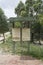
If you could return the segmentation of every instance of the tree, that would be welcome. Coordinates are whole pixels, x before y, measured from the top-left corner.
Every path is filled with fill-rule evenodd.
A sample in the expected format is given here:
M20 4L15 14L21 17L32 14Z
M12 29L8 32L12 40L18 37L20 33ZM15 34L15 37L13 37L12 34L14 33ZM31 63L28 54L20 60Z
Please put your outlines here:
M5 17L4 12L0 7L0 33L2 33L4 37L4 41L5 39L4 33L5 33L9 30L7 20L6 15Z
M41 45L40 40L41 28L41 24L38 22L33 22L31 29L32 33L33 33L32 42L34 42L36 38L36 40L39 40L39 45L40 43Z
M28 16L27 7L26 8L27 4L22 3L22 1L20 1L20 2L16 8L15 9L15 13L16 13L18 17L27 17ZM30 25L27 26L28 23L29 25L29 21L28 22L24 21L23 25L25 25L26 23L26 27L30 27L28 26Z
M42 0L36 0L34 5L33 5L35 13L37 14L35 15L37 20L38 20L38 15L42 13L42 3L43 5Z
M33 4L36 2L33 0L26 0L25 4L26 8L27 15L28 17L32 17L33 19L33 15L34 11ZM32 23L34 21L30 21L31 26L30 27L30 41L33 42L33 38L32 27L31 29ZM29 23L28 22L28 24L29 24Z
M35 4L35 0L26 0L25 4L27 13L27 15L32 17L33 15L34 10L33 5Z
M40 40L40 30L41 24L39 23L42 23L42 19L43 17L38 16L41 14L43 14L43 4L42 0L26 0L26 2L25 3L28 16L34 17L32 18L35 19L34 23L33 20L30 24L31 24L31 41L33 41L32 37L33 39L33 33L38 32L39 34L39 42ZM33 14L36 13L36 15ZM32 24L33 21L33 25ZM39 29L39 33L38 31ZM36 21L36 24L35 22ZM32 29L32 27L33 27L33 28Z
M25 4L20 6L19 4L21 3L18 4L19 7L17 7L18 10L17 11L15 10L17 14L21 13L20 14L19 16L26 17L31 17L35 20L33 21L29 21L31 22L30 23L32 26L32 22L34 23L35 22L36 22L36 25L32 27L36 27L36 28L33 29L35 32L37 30L37 32L39 31L37 29L39 29L37 27L39 24L39 28L40 26L40 22L42 22L42 20L40 16L38 16L43 14L43 0L26 0ZM31 27L33 26L30 27L31 31L31 39L33 35L32 33L32 29ZM24 9L21 9L22 8ZM34 16L34 14L35 14L35 15ZM40 34L39 35L40 37ZM38 25L37 25L37 24L38 24Z
M21 16L21 11L24 11L25 9L24 2L23 4L21 0L20 2L16 8L15 9L15 14L16 12L17 16Z

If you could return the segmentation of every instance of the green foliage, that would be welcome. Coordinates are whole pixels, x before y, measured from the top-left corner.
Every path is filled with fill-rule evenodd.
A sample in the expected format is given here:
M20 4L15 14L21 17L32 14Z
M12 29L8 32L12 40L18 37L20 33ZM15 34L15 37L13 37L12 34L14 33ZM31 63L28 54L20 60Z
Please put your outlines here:
M43 53L42 49L43 51L43 46L31 44L30 46L30 50L29 54L33 56L34 57L36 57L40 59L41 58L43 58Z
M21 16L21 11L24 11L25 9L25 7L23 3L22 2L21 0L20 2L16 8L15 9L15 14L16 12L17 16Z
M20 22L15 22L15 27L17 27L17 28L21 26Z
M43 8L42 4L43 4L42 0L26 0L25 4L21 2L23 1L20 1L20 2L16 8L15 9L15 13L19 16L25 16L23 15L27 16L31 15L32 13L33 16L33 12L40 13ZM22 13L23 13L23 14L22 15ZM31 14L30 14L30 13L31 13Z
M22 16L22 17L32 17L34 21L34 22L32 21L32 22L30 21L31 23L30 24L32 24L32 26L31 27L33 27L31 28L31 32L33 32L33 33L39 33L39 36L40 36L40 31L41 31L41 34L43 32L43 16L42 15L43 15L43 1L42 0L26 0L25 4L23 3L22 5L21 2L18 4L18 7L16 9L19 9L16 11L15 9L15 11L17 15L19 14L19 16ZM17 11L18 11L18 14L17 14ZM34 23L32 24L32 22ZM20 14L19 13L20 13ZM36 13L36 14L35 13ZM35 15L34 14L35 14ZM31 19L30 19L31 20ZM35 19L35 20L34 19ZM26 23L25 24L26 24ZM28 23L27 24L28 24Z
M27 16L27 12L25 11L21 11L21 15L22 17L26 17Z
M24 3L23 4L21 0L17 7L15 8L15 12L18 16L22 16L22 17L29 17L29 16L32 17L33 19L35 18L36 19L36 22L40 22L39 19L42 20L39 16L39 15L43 13L43 1L42 0L26 0L25 4ZM34 15L34 13L37 13ZM33 17L35 17L33 18Z
M39 12L41 5L40 7L40 3L35 4L33 6L35 11L38 12Z
M4 15L4 11L0 8L0 16L3 15Z
M32 27L32 32L35 33L39 33L40 32L40 28L41 26L39 22L33 22Z
M38 17L40 24L43 25L43 14L39 14Z
M29 13L31 13L31 10L33 14L33 8L34 0L26 0L25 4L26 8L26 11L29 17Z
M4 33L8 31L9 30L8 27L7 19L5 15L4 14L3 10L0 8L0 33Z
M36 45L29 42L22 42L22 47L20 43L21 42L13 42L11 38L7 38L9 39L3 44L0 44L0 49L4 50L3 51L2 53L8 54L6 53L19 55L24 55L28 56L29 55L39 59L43 59L43 45L39 46L41 45Z

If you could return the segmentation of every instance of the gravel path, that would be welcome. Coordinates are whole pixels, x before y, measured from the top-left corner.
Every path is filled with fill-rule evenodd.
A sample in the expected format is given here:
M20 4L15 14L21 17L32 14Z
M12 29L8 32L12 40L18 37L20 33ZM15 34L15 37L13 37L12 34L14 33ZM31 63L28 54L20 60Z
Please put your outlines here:
M36 59L29 56L24 56L12 55L0 55L0 65L43 65L43 62L40 60L36 60Z

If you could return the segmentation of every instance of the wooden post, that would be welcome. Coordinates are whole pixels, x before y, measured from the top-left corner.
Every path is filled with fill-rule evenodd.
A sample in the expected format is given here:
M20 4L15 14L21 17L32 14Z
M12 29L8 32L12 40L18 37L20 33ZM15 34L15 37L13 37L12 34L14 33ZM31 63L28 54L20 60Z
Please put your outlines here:
M22 23L21 21L20 33L20 42L22 46Z

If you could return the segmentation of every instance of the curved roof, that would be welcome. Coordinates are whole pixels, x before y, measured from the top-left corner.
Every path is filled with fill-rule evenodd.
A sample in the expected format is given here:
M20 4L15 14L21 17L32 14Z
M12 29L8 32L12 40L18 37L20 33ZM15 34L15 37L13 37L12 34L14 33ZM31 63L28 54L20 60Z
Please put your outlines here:
M8 19L8 21L13 22L14 22L21 21L19 22L27 21L31 21L35 20L31 17L14 17L16 18L12 17Z

